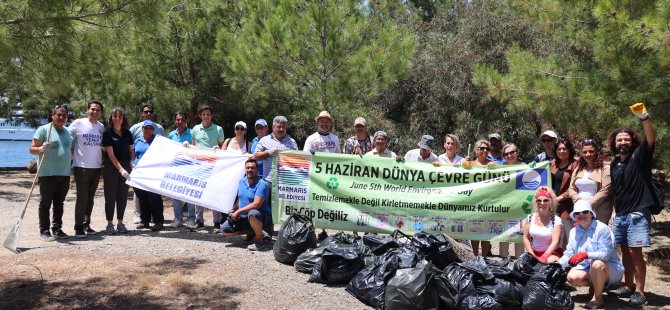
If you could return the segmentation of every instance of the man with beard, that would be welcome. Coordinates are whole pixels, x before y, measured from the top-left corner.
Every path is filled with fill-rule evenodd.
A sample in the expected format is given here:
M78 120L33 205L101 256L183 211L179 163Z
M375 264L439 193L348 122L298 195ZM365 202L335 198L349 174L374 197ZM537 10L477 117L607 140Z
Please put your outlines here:
M337 153L341 153L340 145L338 137L332 133L333 119L328 111L322 111L315 119L317 126L317 131L306 139L303 151L308 151L312 153L317 152Z
M487 158L490 161L495 161L499 165L504 164L504 160L502 154L502 139L500 134L496 133L490 133L488 137L490 148L489 154Z
M366 122L365 118L361 117L357 117L354 123L355 135L346 140L344 146L344 153L346 154L363 155L372 150L373 146L372 140L367 131Z
M624 285L608 293L623 297L630 297L629 306L640 308L647 303L644 291L646 272L646 265L643 254L642 248L650 246L650 237L651 213L649 209L655 202L650 186L653 154L656 136L644 104L639 103L631 107L632 112L641 120L645 135L643 140L632 128L617 128L611 132L608 139L611 149L617 154L611 164L611 189L615 197L615 215L613 225L613 232L616 245L620 243L625 270L625 281Z

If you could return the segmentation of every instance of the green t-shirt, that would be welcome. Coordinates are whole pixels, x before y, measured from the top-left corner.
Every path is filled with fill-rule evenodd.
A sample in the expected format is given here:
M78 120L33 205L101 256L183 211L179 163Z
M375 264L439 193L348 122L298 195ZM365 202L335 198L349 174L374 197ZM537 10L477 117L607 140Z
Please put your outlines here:
M71 171L72 151L73 140L70 133L67 128L58 129L53 126L49 141L49 148L44 159L42 155L38 157L38 165L41 160L45 160L44 161L39 174L40 177L47 176L71 176ZM44 143L46 140L51 123L38 127L33 137L34 140L38 140Z
M212 123L208 128L204 128L201 124L195 125L191 131L192 136L195 141L195 145L208 147L212 147L218 145L224 141L224 135L223 131L221 127Z

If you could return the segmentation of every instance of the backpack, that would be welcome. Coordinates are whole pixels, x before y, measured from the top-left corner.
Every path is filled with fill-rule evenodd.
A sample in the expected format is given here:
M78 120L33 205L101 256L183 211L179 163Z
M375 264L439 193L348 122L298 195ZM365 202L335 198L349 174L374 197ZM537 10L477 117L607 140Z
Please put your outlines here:
M656 178L650 177L647 182L647 183L652 194L652 197L654 201L654 205L649 208L651 214L656 215L660 214L665 207L665 193L664 182Z

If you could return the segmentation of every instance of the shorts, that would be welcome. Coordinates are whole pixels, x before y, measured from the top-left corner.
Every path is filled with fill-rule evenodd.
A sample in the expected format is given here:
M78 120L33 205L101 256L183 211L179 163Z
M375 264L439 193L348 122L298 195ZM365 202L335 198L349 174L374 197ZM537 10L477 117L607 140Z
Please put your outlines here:
M563 256L564 249L560 248L556 248L552 254L554 256L560 257L559 258ZM545 252L546 251L533 251L534 255L538 257L542 256Z
M271 217L257 210L252 210L247 213L240 216L236 222L232 223L228 220L223 223L221 227L221 231L225 233L232 233L242 231L248 231L253 229L250 225L248 217L251 216L258 218L262 222L264 227L270 223Z
M618 244L630 247L648 247L650 244L650 232L651 214L648 209L643 209L643 210L631 212L624 214L618 214L614 217L613 228L614 242Z
M611 286L615 286L620 283L623 278L624 274L624 268L622 264L618 262L607 262L608 276L608 280L605 284L605 289ZM577 269L584 271L588 273L590 272L590 267L584 269Z

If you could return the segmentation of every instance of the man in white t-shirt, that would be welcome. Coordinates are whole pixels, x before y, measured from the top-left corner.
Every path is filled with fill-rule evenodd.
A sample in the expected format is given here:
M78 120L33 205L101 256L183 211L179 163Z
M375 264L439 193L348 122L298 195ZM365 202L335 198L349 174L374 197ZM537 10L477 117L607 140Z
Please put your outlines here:
M405 160L416 161L431 163L439 161L437 155L432 152L434 148L434 138L429 135L423 135L419 143L418 144L419 148L408 151L405 155Z
M303 151L313 152L341 153L340 145L338 137L332 133L333 121L334 121L328 111L322 111L315 119L317 126L317 131L306 139Z
M73 139L73 162L76 187L75 222L75 237L80 238L84 238L88 235L93 235L98 233L90 227L92 210L94 203L94 198L98 185L101 173L102 163L102 156L101 145L104 128L103 124L98 121L103 110L103 104L94 100L89 102L87 111L88 117L78 119L71 123L68 128Z

